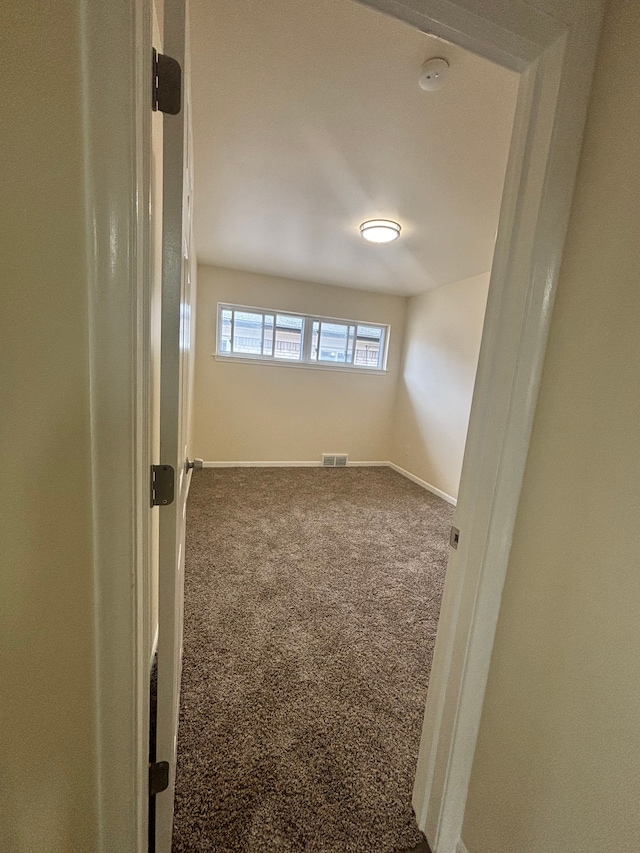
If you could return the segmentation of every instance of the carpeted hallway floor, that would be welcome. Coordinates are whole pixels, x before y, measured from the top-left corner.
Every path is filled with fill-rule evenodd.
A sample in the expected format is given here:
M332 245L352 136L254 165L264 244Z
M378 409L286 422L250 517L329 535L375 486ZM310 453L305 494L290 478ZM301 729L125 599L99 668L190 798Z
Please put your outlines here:
M447 557L452 507L387 468L310 469L247 469L208 469L194 475L188 507L185 583L185 631L173 853L393 853L421 841L409 804Z

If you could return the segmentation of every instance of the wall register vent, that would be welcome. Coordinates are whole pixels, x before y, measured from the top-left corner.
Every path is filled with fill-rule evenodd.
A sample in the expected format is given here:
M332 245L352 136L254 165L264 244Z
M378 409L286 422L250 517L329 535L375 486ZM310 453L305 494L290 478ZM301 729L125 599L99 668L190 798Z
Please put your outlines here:
M347 454L326 454L322 453L322 467L347 467L348 456Z

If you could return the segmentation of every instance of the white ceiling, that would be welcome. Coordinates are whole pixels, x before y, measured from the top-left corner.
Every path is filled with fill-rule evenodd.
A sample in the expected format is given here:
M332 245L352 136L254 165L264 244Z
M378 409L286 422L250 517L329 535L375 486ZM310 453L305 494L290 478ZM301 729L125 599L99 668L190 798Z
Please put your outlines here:
M199 262L293 278L401 294L413 294L483 272L490 269L517 89L517 75L349 0L191 0L191 21L195 188L195 240ZM369 245L359 235L358 226L364 220L382 216L402 223L402 237L392 245ZM417 86L423 61L439 55L450 61L450 79L443 89L429 94Z

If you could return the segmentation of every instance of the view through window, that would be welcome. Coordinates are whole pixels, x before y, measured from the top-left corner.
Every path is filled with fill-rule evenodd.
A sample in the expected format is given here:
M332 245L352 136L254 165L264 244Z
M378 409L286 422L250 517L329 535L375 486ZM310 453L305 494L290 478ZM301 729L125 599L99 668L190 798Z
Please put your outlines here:
M217 355L271 361L281 361L316 366L329 366L375 370L385 370L389 327L384 325L305 315L300 315L219 303Z

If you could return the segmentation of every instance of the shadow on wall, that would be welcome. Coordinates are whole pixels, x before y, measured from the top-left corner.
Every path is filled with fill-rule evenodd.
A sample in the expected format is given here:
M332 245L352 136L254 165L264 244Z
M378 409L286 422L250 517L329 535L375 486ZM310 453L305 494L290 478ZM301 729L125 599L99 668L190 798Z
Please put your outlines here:
M397 390L395 419L392 442L392 461L421 479L452 496L457 496L478 359L490 276L488 272L422 294L409 300L401 372Z
M439 464L437 457L432 454L430 450L434 442L429 425L420 409L421 388L419 383L410 388L405 377L401 375L398 385L396 403L396 420L392 448L392 462L436 487L446 491L441 484L448 481L446 468ZM452 496L456 496L454 491L447 491Z

